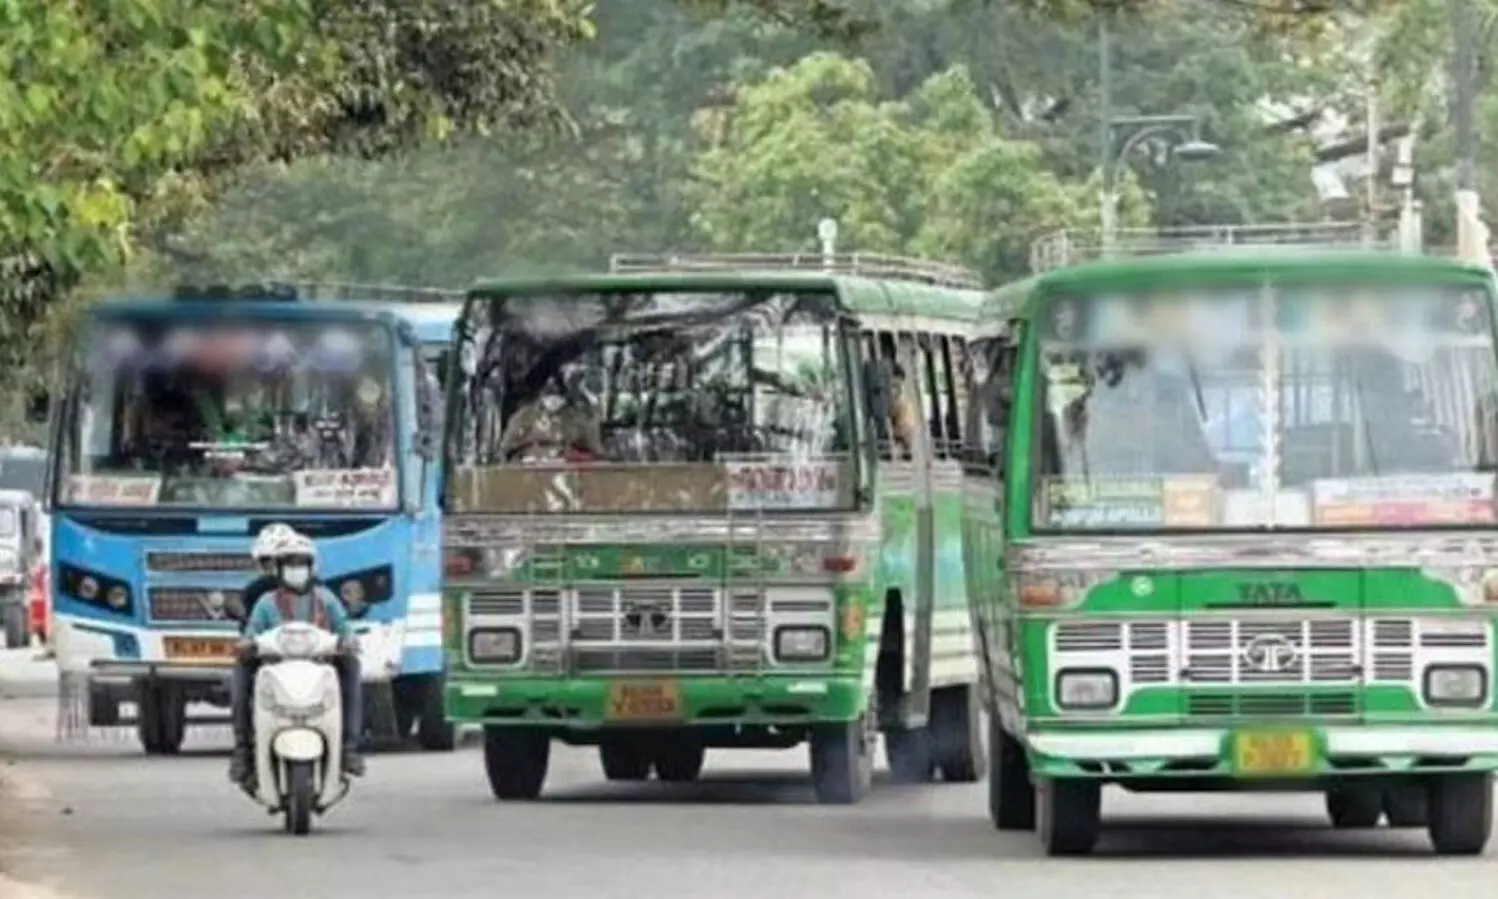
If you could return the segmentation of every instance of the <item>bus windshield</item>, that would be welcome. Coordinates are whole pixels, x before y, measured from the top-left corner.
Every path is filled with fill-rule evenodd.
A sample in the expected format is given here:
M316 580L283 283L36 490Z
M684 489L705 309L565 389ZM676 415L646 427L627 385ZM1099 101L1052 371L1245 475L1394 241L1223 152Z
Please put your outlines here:
M1040 421L1033 511L1036 528L1054 531L1209 529L1240 530L1492 526L1495 521L1494 472L1498 457L1498 380L1489 297L1483 291L1439 287L1283 287L1053 301L1040 345Z
M396 433L392 399L394 339L389 327L369 322L258 318L231 322L152 319L97 319L80 350L58 447L58 505L182 507L213 509L393 510L398 504Z
M853 464L848 452L851 403L835 296L766 292L740 293L629 293L512 297L476 303L462 330L457 420L449 434L449 500L452 511L558 512L727 511L738 509L797 511L846 507L853 502Z

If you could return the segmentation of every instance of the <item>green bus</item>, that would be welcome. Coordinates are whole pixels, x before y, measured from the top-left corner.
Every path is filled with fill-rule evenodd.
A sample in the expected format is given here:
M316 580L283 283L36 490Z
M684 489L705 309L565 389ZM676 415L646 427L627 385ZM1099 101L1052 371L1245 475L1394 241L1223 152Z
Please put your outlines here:
M1263 248L1110 259L1043 272L992 293L975 334L969 404L982 418L979 446L967 465L966 566L990 715L990 815L999 830L1036 829L1049 855L1088 853L1099 836L1101 787L1116 784L1132 791L1281 789L1322 792L1334 827L1425 827L1438 854L1478 854L1490 835L1498 730L1494 707L1494 613L1498 608L1498 522L1494 501L1498 400L1491 271L1453 260L1387 253Z
M609 780L697 779L708 747L790 748L808 742L814 791L822 803L857 803L869 789L875 740L882 731L895 776L908 781L981 779L985 763L977 665L961 567L961 439L966 338L985 295L974 275L931 263L862 255L837 257L617 257L609 273L483 283L471 290L455 333L458 368L451 379L445 443L445 603L448 717L484 727L486 771L496 798L529 800L543 790L552 742L596 747Z

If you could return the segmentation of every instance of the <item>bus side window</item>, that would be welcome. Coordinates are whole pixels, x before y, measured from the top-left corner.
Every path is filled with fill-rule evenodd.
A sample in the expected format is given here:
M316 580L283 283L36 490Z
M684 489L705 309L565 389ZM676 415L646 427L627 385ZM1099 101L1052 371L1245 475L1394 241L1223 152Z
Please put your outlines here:
M968 414L971 427L968 432L966 466L970 471L992 474L1004 479L1007 461L1006 446L1009 413L1012 405L1012 383L1018 357L1019 340L992 338L974 343L969 352L970 368Z
M923 408L929 401L930 391L930 379L923 353L915 335L902 331L896 338L897 351L895 400L892 417L892 432L900 454L894 458L912 461L915 457L915 441L922 438Z
M895 459L894 448L894 421L900 399L898 373L901 369L897 360L895 334L882 331L869 334L871 353L868 360L870 377L866 381L866 390L870 391L870 418L875 422L873 429L880 458L887 460Z
M940 458L959 459L962 451L962 432L959 425L959 418L956 381L951 343L955 339L943 334L931 335L932 345L932 356L936 373L935 381L938 398L939 422L942 438L938 454Z
M933 458L946 458L946 442L943 424L943 411L944 405L937 364L935 343L936 335L928 333L913 335L918 351L918 364L921 374L921 386L922 404L925 408L928 432L930 436Z
M959 458L965 458L967 441L975 429L969 421L968 385L971 376L969 350L964 338L953 336L947 340L947 363L952 390L952 403L949 417L950 427L949 433L955 435L954 454Z

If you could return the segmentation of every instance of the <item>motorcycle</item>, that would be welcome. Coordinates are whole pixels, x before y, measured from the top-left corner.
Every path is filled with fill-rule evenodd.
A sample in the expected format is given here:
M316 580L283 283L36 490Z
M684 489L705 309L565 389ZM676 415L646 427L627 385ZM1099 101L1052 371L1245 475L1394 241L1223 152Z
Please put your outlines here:
M262 661L255 678L253 695L255 798L273 814L283 813L286 831L297 836L309 833L312 815L321 815L344 798L349 790L349 779L342 769L342 699L338 677L331 661L341 651L336 635L305 622L287 622L255 638L254 649Z

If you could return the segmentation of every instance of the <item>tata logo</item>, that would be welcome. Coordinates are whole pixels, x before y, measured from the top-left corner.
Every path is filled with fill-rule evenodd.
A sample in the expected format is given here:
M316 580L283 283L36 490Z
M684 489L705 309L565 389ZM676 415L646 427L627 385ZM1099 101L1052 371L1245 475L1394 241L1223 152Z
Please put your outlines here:
M1287 637L1277 634L1262 634L1253 638L1243 645L1240 654L1243 667L1258 673L1269 674L1276 674L1288 672L1295 666L1299 656L1297 645Z
M1259 582L1257 583L1242 583L1238 585L1239 600L1245 604L1262 605L1287 605L1304 603L1305 599L1298 584L1294 582Z

